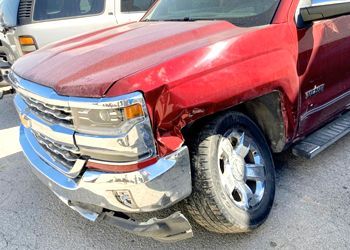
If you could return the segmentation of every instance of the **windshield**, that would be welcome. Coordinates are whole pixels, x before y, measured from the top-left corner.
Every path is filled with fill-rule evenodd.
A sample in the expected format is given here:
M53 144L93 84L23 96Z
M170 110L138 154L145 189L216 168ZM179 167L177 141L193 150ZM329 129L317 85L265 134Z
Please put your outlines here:
M209 20L226 20L238 26L246 27L263 25L271 23L279 3L279 0L159 0L142 20L145 21L186 21Z

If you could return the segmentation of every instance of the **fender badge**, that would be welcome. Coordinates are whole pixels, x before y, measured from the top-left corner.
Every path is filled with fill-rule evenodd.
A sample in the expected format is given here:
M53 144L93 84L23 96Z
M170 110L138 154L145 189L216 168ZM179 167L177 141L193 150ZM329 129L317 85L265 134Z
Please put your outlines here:
M26 115L22 114L20 114L20 120L23 126L28 129L29 128L31 127L31 121Z
M305 93L306 95L306 99L310 98L311 97L321 93L324 92L325 86L325 84L324 84L317 86L316 84L314 88L310 90Z

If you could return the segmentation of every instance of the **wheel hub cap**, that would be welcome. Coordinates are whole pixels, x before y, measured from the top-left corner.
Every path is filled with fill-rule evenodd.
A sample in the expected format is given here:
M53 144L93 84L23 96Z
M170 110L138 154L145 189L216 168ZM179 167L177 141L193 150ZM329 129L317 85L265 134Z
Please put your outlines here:
M265 188L265 165L261 153L253 139L241 132L234 131L227 136L223 136L220 141L218 150L219 154L218 161L219 159L219 166L221 182L225 192L236 206L244 210L248 210L252 209L260 203L263 197Z
M233 155L233 159L232 157L233 162L232 171L233 177L238 181L242 181L244 180L245 172L245 162L243 158L238 155L234 152Z

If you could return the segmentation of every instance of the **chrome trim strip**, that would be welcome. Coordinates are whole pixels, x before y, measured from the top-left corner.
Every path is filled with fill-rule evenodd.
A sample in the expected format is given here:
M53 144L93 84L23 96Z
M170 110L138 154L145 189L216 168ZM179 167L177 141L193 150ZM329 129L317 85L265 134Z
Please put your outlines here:
M317 107L313 109L308 111L301 115L301 121L303 121L309 117L310 116L325 109L326 108L350 96L350 91L348 91L339 96L324 104Z
M104 161L93 159L89 159L88 162L91 163L104 164L102 165L116 166L116 164L119 166L124 166L135 165L139 163L140 163L140 161L136 161L126 162L123 163L123 162L118 163L114 162Z

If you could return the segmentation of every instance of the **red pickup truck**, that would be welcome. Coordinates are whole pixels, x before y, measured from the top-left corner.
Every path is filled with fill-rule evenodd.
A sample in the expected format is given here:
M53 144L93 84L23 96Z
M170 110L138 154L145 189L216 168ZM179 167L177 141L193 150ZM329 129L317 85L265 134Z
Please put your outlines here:
M193 235L191 226L183 213L177 212L164 219L153 218L145 222L137 222L134 215L164 210L181 201L194 220L211 232L233 233L250 231L265 222L272 207L275 193L275 172L272 154L291 148L295 155L312 158L350 131L350 78L350 1L269 0L158 0L141 21L102 30L56 43L22 58L14 65L10 78L16 91L15 102L22 122L20 139L23 150L35 173L62 201L90 220L102 219L136 234L167 242L189 238Z

